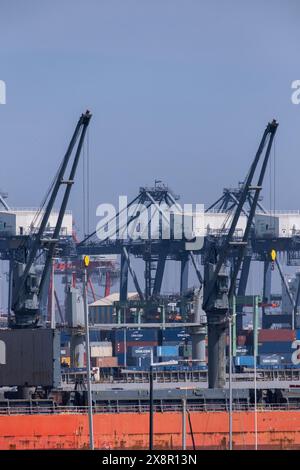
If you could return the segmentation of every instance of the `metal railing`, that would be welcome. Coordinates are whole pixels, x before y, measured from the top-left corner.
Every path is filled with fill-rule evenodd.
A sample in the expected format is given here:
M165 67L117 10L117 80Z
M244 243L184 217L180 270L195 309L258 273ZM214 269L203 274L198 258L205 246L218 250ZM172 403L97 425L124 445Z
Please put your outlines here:
M8 406L0 408L0 416L9 415L31 415L76 414L87 414L88 406L54 406L44 407ZM149 404L129 404L127 405L121 404L93 405L93 414L107 414L130 413L149 413ZM206 403L202 404L196 403L188 403L187 410L191 412L229 412L229 403ZM257 407L257 411L261 412L274 411L296 411L300 412L300 403L269 404L263 403L258 403ZM170 412L182 412L182 404L172 404L163 403L154 405L154 411L163 413ZM247 403L241 403L233 402L233 411L240 412L254 412L254 405Z
M197 382L207 382L207 371L203 370L171 370L169 371L154 371L154 378L155 382L160 383ZM300 382L300 369L257 369L257 382L280 381ZM122 372L122 376L112 378L110 375L101 377L99 381L93 383L127 384L128 383L149 383L149 371L130 370ZM62 373L62 384L73 384L79 379L84 379L87 373L83 372L66 372L68 371ZM254 382L254 371L250 371L243 373L235 373L232 377L233 382Z

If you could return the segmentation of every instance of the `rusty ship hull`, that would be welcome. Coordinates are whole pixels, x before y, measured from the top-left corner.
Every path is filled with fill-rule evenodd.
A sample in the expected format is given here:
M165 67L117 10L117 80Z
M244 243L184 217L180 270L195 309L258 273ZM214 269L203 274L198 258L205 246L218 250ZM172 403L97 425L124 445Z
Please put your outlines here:
M47 415L6 415L0 416L0 450L33 449L87 449L89 440L88 433L88 417L84 414L59 414ZM148 431L149 421L148 413L102 413L93 415L94 423L95 445L96 449L147 449L149 441ZM300 449L300 411L257 411L257 440L259 449ZM215 449L224 450L229 447L229 418L227 412L212 412L190 412L190 420L187 420L187 432L186 441L188 450L193 448L191 429L193 434L196 450ZM182 449L182 416L180 412L155 413L154 420L154 449ZM255 449L255 420L253 411L235 411L233 415L233 447L237 449Z

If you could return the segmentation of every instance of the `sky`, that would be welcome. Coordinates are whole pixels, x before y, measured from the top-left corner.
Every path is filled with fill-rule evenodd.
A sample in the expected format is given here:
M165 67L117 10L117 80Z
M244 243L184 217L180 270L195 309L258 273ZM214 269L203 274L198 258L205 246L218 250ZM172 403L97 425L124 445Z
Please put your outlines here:
M8 192L10 206L39 206L68 144L75 125L81 113L88 109L93 113L89 131L90 193L90 231L95 229L97 204L116 202L119 195L136 196L140 186L153 184L159 178L181 196L183 202L209 204L218 198L224 187L234 186L244 178L268 121L276 118L279 122L275 150L276 183L274 187L277 209L300 209L299 169L300 147L300 107L291 102L292 82L300 78L300 4L298 0L128 0L29 0L22 2L15 0L0 0L0 79L6 82L6 105L0 105L0 155L1 163L0 188ZM82 234L83 192L81 162L69 206L73 211L79 233ZM266 207L270 205L269 177L264 187Z

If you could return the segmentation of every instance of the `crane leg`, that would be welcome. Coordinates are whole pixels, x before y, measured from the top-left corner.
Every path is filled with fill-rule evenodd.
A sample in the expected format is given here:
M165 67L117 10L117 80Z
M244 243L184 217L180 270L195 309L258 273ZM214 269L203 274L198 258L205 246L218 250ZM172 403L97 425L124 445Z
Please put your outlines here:
M226 383L226 356L225 352L226 346L226 330L227 324L225 315L213 315L209 314L207 319L208 323L208 384L209 388L224 388Z

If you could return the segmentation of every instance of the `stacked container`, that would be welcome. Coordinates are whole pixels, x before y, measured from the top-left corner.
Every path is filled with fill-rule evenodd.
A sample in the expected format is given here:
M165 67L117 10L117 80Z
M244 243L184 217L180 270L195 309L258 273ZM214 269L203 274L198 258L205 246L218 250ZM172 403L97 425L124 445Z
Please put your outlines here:
M259 365L268 365L291 364L292 362L291 358L293 353L292 344L296 337L295 330L287 329L261 329L258 334L258 345Z
M107 341L101 342L90 342L91 358L91 363L92 367L106 368L115 367L118 365L118 361L116 357L113 357L113 350L112 343Z
M138 355L133 351L138 351L139 348L153 348L153 359L156 361L155 351L158 344L158 330L143 328L145 329L136 329L116 330L114 342L114 354L118 359L119 366L129 366L149 368L150 360L147 356L142 354ZM126 357L124 356L126 351Z

